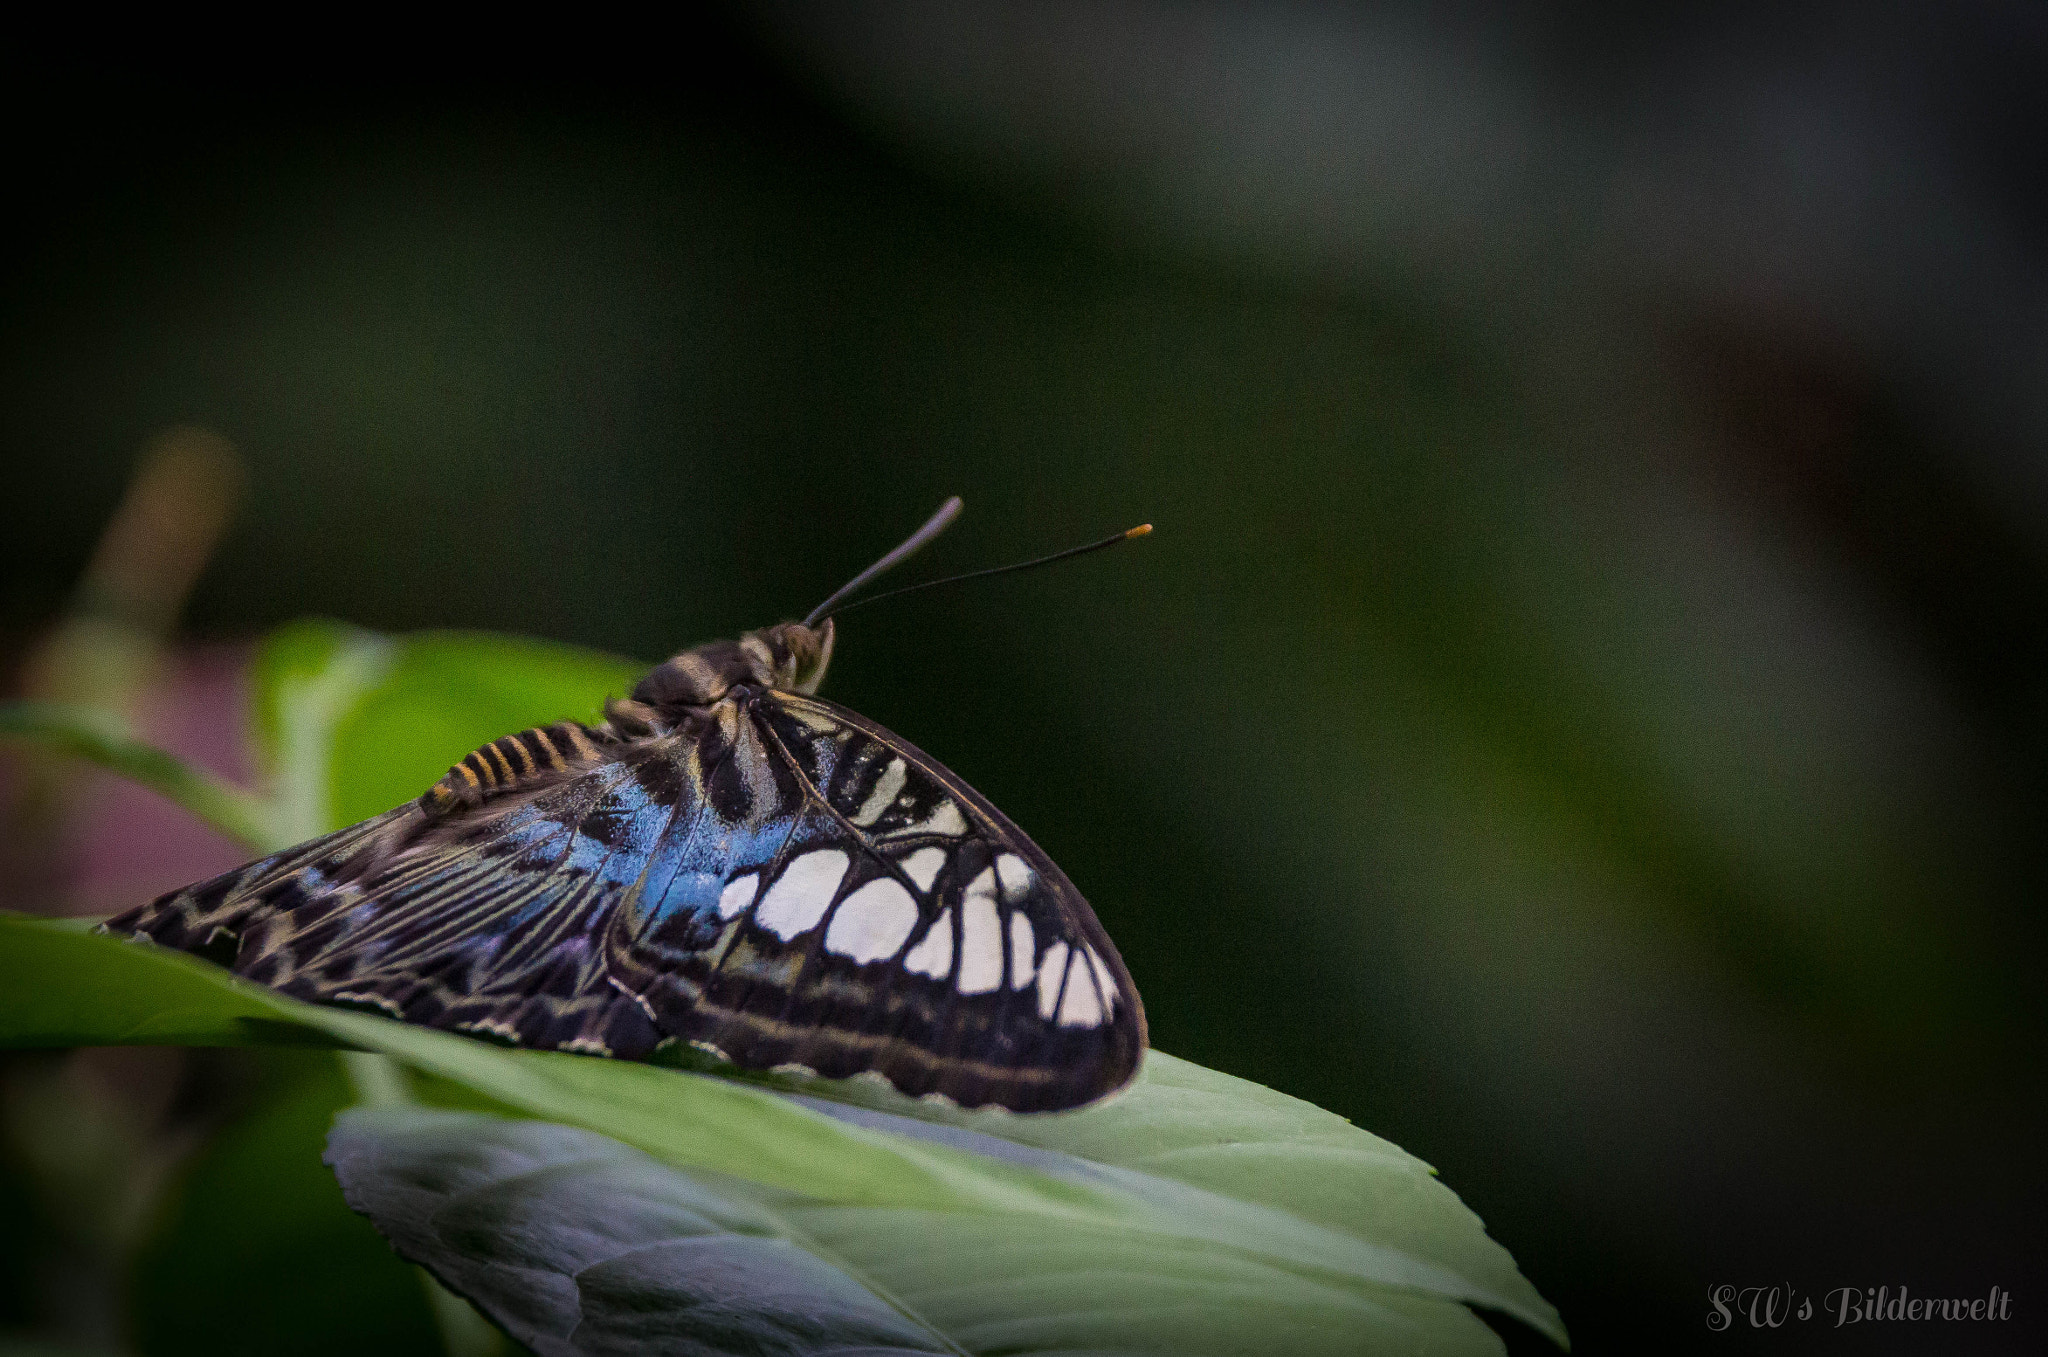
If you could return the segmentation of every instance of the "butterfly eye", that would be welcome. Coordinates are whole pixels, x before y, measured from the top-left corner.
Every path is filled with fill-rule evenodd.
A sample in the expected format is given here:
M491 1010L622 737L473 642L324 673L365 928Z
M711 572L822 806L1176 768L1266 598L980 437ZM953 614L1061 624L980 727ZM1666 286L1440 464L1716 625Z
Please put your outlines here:
M816 691L829 660L834 631L829 619L817 628L794 622L783 623L751 634L741 643L758 645L765 655L774 688L809 695Z

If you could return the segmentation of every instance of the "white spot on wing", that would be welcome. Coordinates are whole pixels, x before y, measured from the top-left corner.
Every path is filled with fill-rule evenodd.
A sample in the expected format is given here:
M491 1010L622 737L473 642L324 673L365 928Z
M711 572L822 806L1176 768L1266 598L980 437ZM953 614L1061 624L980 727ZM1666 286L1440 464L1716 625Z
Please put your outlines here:
M1085 954L1096 979L1104 1005L1109 1012L1113 1014L1116 1004L1118 990L1112 979L1109 968L1090 944L1084 944Z
M905 956L903 963L906 969L940 979L944 978L951 972L953 960L953 933L950 909L943 909L930 926L924 939Z
M836 849L824 849L806 853L791 862L765 895L755 913L755 922L786 941L816 926L830 904L849 863L848 854Z
M899 865L920 891L928 892L946 860L946 850L933 846L925 846L908 855Z
M957 805L950 799L942 799L932 810L925 820L896 831L901 835L934 834L956 838L966 835L968 826Z
M906 767L902 758L893 758L878 778L871 792L861 806L849 819L852 824L862 827L872 825L890 806L901 792L907 777Z
M1064 941L1056 940L1048 946L1037 975L1038 1005L1040 1016L1049 1022L1053 1019L1056 1006L1059 1002L1062 978L1065 974L1069 948Z
M895 880L885 877L870 882L853 892L839 905L825 934L825 948L862 964L892 956L907 939L918 921L920 911L911 895Z
M1010 915L1010 983L1012 988L1021 989L1029 984L1033 976L1034 949L1033 929L1027 916L1020 911Z
M758 885L758 875L750 873L735 879L727 885L721 893L718 903L718 911L722 919L730 920L735 917L752 902Z
M1058 1025L1065 1027L1095 1027L1103 1021L1103 1012L1096 988L1090 979L1090 968L1084 953L1077 951L1070 962L1068 979L1058 1015Z
M984 993L1001 987L1003 971L1003 935L995 901L995 871L990 866L968 885L962 901L963 934L961 964L956 986L962 994Z
M1014 904L1031 888L1035 875L1027 862L1018 855L1006 853L998 857L995 865L1001 882L1003 898L1006 902Z

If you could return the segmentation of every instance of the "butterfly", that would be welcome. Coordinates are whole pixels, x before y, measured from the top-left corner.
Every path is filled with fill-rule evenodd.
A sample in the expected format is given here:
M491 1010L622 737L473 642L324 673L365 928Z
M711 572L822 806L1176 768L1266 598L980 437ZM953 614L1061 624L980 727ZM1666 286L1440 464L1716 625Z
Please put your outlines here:
M567 720L500 738L470 753L415 801L175 892L106 922L106 931L198 953L298 999L360 1008L518 1046L642 1060L707 1057L746 1069L881 1077L902 1093L1031 1113L1085 1105L1133 1079L1147 1043L1143 1007L1126 967L1087 902L1057 865L999 810L942 764L876 723L815 695L832 653L842 601L930 540L960 511L955 497L914 534L806 617L687 650L654 669L595 726ZM1141 534L1140 530L979 576L1046 563Z

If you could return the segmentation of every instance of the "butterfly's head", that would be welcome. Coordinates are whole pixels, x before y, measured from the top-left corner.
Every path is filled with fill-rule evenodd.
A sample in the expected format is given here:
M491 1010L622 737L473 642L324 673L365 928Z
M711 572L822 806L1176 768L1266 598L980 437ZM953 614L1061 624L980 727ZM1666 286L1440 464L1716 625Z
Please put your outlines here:
M834 620L827 618L815 628L800 622L787 622L749 633L742 638L741 645L757 663L757 680L775 688L810 695L816 692L830 660L835 634Z

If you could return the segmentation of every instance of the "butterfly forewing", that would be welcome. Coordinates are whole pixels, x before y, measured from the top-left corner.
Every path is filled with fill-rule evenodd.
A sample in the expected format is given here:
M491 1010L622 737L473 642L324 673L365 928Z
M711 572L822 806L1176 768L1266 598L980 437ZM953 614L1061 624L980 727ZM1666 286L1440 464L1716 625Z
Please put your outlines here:
M668 858L613 924L614 975L647 1002L659 1027L751 1067L794 1065L835 1077L873 1070L907 1093L939 1093L969 1106L997 1102L1022 1110L1075 1105L1121 1086L1135 1069L1145 1041L1141 1008L1116 953L1071 883L1020 831L950 773L900 738L833 704L784 692L756 691L737 700L736 723L706 729L700 762L728 768L731 784L774 789L769 801L719 807L709 796L692 825L655 855Z

